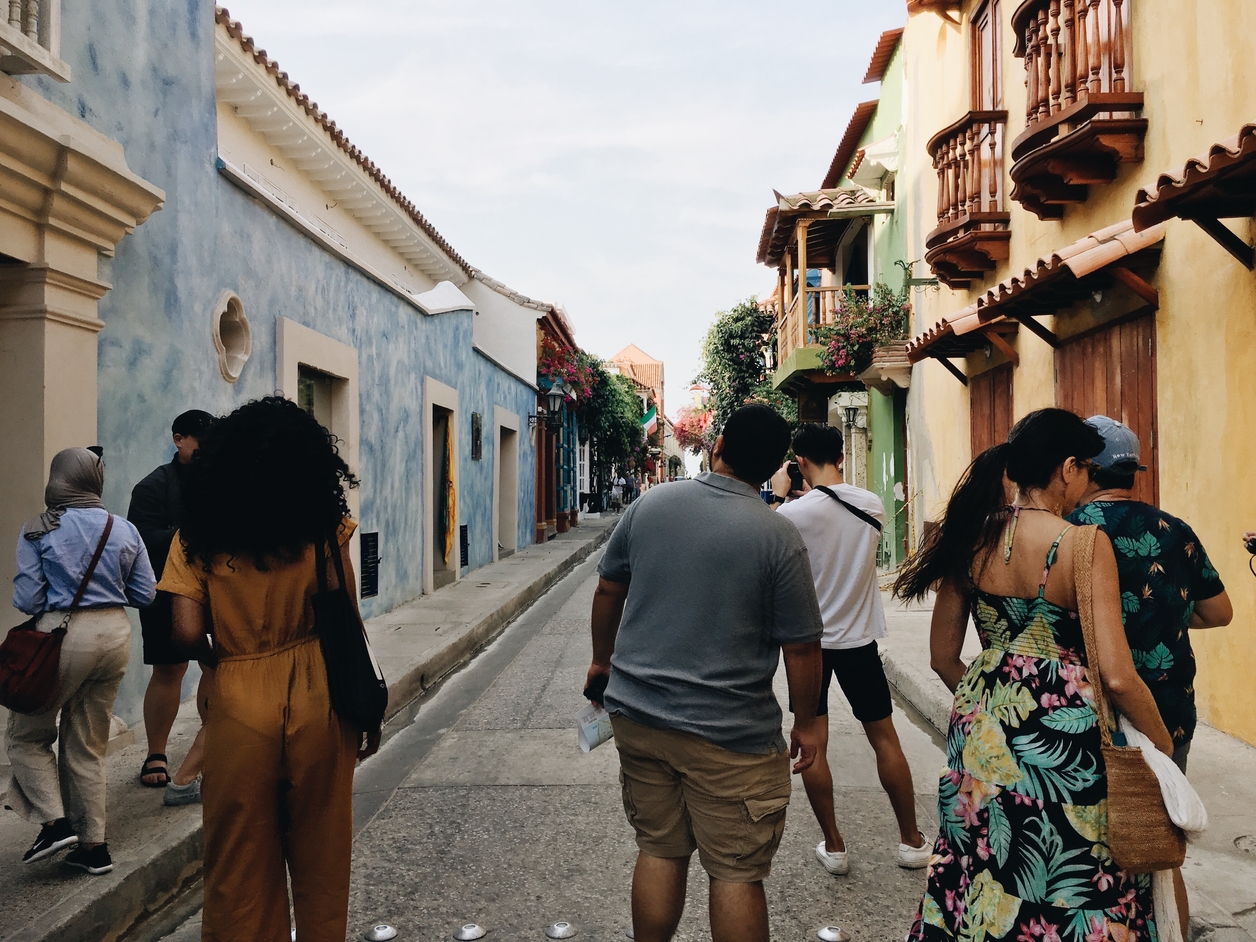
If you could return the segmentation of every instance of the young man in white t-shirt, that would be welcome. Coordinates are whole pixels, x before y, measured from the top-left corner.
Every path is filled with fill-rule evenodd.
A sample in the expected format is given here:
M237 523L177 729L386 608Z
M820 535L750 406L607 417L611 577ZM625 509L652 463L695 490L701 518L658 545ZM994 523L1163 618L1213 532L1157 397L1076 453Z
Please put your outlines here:
M816 850L817 858L831 874L848 873L849 853L835 821L832 775L826 759L828 732L828 690L834 674L875 752L880 781L890 799L900 830L898 864L915 870L927 866L932 844L919 829L916 816L912 776L893 724L891 696L875 640L886 636L886 624L877 580L876 555L886 517L881 499L871 492L842 482L843 439L839 428L805 423L794 436L792 449L808 490L800 497L791 500L788 464L772 478L774 506L798 528L807 546L823 622L823 680L816 721L820 748L814 764L802 774L805 791L825 837Z

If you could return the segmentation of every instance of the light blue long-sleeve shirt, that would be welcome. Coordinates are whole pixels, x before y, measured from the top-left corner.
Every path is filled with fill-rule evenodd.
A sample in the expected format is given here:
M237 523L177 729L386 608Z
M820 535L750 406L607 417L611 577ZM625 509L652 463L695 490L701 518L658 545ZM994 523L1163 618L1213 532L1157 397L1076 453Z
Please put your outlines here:
M69 508L61 515L59 527L36 541L27 540L23 532L17 539L17 571L14 581L13 605L29 615L68 610L101 536L108 512L95 508ZM80 603L81 609L129 605L141 608L152 603L156 595L156 580L144 545L136 528L121 515L114 515L113 527L96 569Z

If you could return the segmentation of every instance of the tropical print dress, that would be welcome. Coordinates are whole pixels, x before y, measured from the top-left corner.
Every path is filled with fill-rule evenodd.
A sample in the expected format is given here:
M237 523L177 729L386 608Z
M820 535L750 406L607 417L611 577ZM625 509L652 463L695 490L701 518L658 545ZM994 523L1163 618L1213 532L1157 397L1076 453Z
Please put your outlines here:
M986 938L1022 942L1157 942L1150 875L1131 875L1116 865L1107 846L1106 780L1080 622L1076 614L1044 599L1045 585L1061 539L1057 538L1049 553L1036 599L998 596L975 589L971 603L983 650L957 688L947 736L947 764L940 781L938 801L939 832L928 869L928 886L907 942L947 939L980 942Z

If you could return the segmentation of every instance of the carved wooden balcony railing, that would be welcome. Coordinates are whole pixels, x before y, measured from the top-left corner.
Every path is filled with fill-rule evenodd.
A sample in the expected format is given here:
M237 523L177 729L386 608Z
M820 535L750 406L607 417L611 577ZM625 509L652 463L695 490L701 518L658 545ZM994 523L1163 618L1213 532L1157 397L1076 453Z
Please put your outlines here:
M927 146L938 174L938 227L927 236L925 260L939 280L952 287L965 287L974 278L994 269L996 262L1008 258L1010 233L1003 195L1003 151L1007 111L973 111L936 135Z
M870 286L864 285L807 286L804 294L795 295L782 317L777 321L778 363L782 363L799 347L820 347L817 335L818 328L835 324L843 293L849 288L865 295L870 291Z
M0 0L0 72L11 74L44 73L60 81L70 81L70 67L60 59L60 0Z
M1011 198L1041 218L1061 218L1066 203L1084 202L1090 185L1113 182L1120 163L1141 161L1147 121L1140 116L1144 95L1129 90L1129 65L1131 58L1130 6L1134 0L1024 0L1011 19L1017 39L1014 53L1025 61L1027 96L1026 129L1012 144Z

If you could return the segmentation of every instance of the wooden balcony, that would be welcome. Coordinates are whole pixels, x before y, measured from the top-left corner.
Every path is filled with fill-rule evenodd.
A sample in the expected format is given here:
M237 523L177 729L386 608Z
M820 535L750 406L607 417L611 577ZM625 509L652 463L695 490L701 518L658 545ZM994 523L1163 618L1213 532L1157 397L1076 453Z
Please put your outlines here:
M1089 185L1113 182L1121 163L1142 161L1147 121L1140 116L1144 95L1129 90L1128 65L1131 59L1130 0L1025 0L1012 16L1017 43L1013 53L1025 61L1027 95L1026 130L1013 142L1011 176L1014 186L1010 197L1042 219L1062 217L1065 204L1086 201Z
M925 260L939 280L951 287L966 287L971 280L993 270L997 261L1008 259L1010 234L1009 225L1010 215L1005 209L1003 189L1003 151L1007 111L973 111L936 135L927 145L938 175L937 227L927 236Z
M871 289L866 285L806 286L805 292L796 294L777 322L777 368L774 374L773 384L775 388L793 390L808 383L822 384L855 381L854 375L831 375L824 373L821 363L822 346L818 337L819 328L835 324L842 296L848 287L865 294Z

